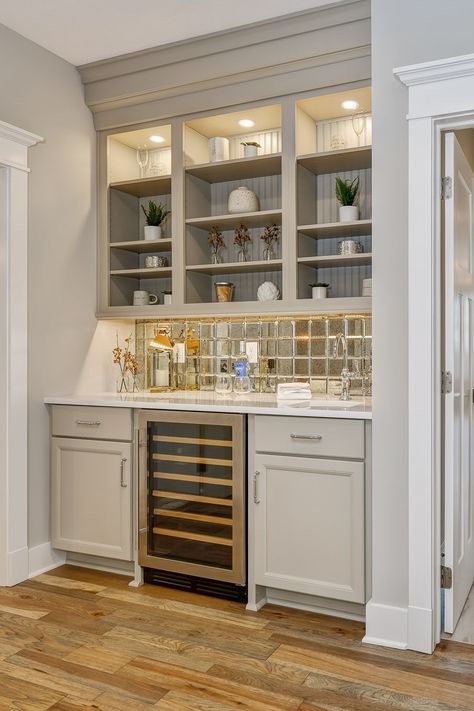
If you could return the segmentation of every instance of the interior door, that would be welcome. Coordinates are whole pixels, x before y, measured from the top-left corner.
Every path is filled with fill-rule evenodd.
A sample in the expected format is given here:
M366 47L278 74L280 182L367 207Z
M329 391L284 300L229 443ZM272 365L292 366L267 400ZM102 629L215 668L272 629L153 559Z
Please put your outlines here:
M454 134L450 132L445 135L445 175L452 177L452 196L445 200L445 355L445 371L452 374L452 386L444 397L445 443L444 510L444 541L445 565L452 569L452 588L444 590L444 632L453 632L463 608L474 579L474 563L473 506L474 486L472 449L473 445L473 296L474 292L473 257L473 204L474 174Z

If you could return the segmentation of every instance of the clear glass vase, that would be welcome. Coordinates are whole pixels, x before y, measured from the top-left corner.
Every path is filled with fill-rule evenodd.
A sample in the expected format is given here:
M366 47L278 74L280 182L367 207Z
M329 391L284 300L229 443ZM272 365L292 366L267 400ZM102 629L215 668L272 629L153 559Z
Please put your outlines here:
M240 263L249 261L249 257L247 249L247 247L244 243L239 249L237 256L237 261Z
M272 260L276 258L275 252L273 246L273 244L269 243L271 244L267 244L263 251L263 259L266 260Z
M133 378L129 372L120 372L116 380L116 393L124 393L133 392Z
M222 261L221 254L220 256L219 250L212 250L211 253L211 264L220 264Z

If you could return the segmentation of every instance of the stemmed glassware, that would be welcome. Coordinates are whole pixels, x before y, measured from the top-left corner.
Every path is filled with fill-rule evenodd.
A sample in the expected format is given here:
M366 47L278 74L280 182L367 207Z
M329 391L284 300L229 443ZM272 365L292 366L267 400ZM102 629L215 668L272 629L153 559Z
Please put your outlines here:
M144 146L139 145L137 149L136 154L137 161L140 171L140 178L145 178L145 170L148 163L149 157L149 153L148 149Z

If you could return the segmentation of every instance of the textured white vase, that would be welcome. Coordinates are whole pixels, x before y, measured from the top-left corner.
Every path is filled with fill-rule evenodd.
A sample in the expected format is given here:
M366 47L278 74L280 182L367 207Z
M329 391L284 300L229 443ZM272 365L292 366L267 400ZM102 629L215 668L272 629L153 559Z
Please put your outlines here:
M244 153L244 157L246 158L250 157L254 157L258 155L258 146L246 145L244 147L243 145Z
M315 299L323 299L327 298L327 287L315 286L313 287L312 288L312 298Z
M156 226L144 225L144 240L156 240L161 239L162 234L162 230L161 225Z
M359 208L357 205L343 206L341 205L339 208L339 222L351 222L359 220Z
M222 137L216 137L209 138L209 156L210 162L216 162L220 161L229 160L229 139Z
M280 292L277 286L273 282L267 281L261 284L258 288L257 293L257 297L259 301L271 301L278 300L280 296Z
M257 195L247 187L242 186L230 192L228 200L228 212L234 214L259 211L259 203Z

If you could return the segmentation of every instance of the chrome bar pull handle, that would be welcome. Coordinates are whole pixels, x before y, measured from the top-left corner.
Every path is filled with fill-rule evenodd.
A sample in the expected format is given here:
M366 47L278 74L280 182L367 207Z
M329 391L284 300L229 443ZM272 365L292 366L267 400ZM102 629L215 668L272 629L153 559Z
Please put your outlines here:
M290 438L296 440L302 440L321 441L323 436L319 435L306 435L294 434L290 434Z
M125 463L127 462L127 458L123 458L121 459L120 468L120 484L122 488L126 488L127 484L124 480L124 471Z
M259 504L260 500L258 496L258 477L261 473L259 471L255 471L253 478L253 500L255 504Z
M87 426L96 427L101 425L103 421L95 420L97 421L91 420L81 420L77 419L75 421L77 425Z

